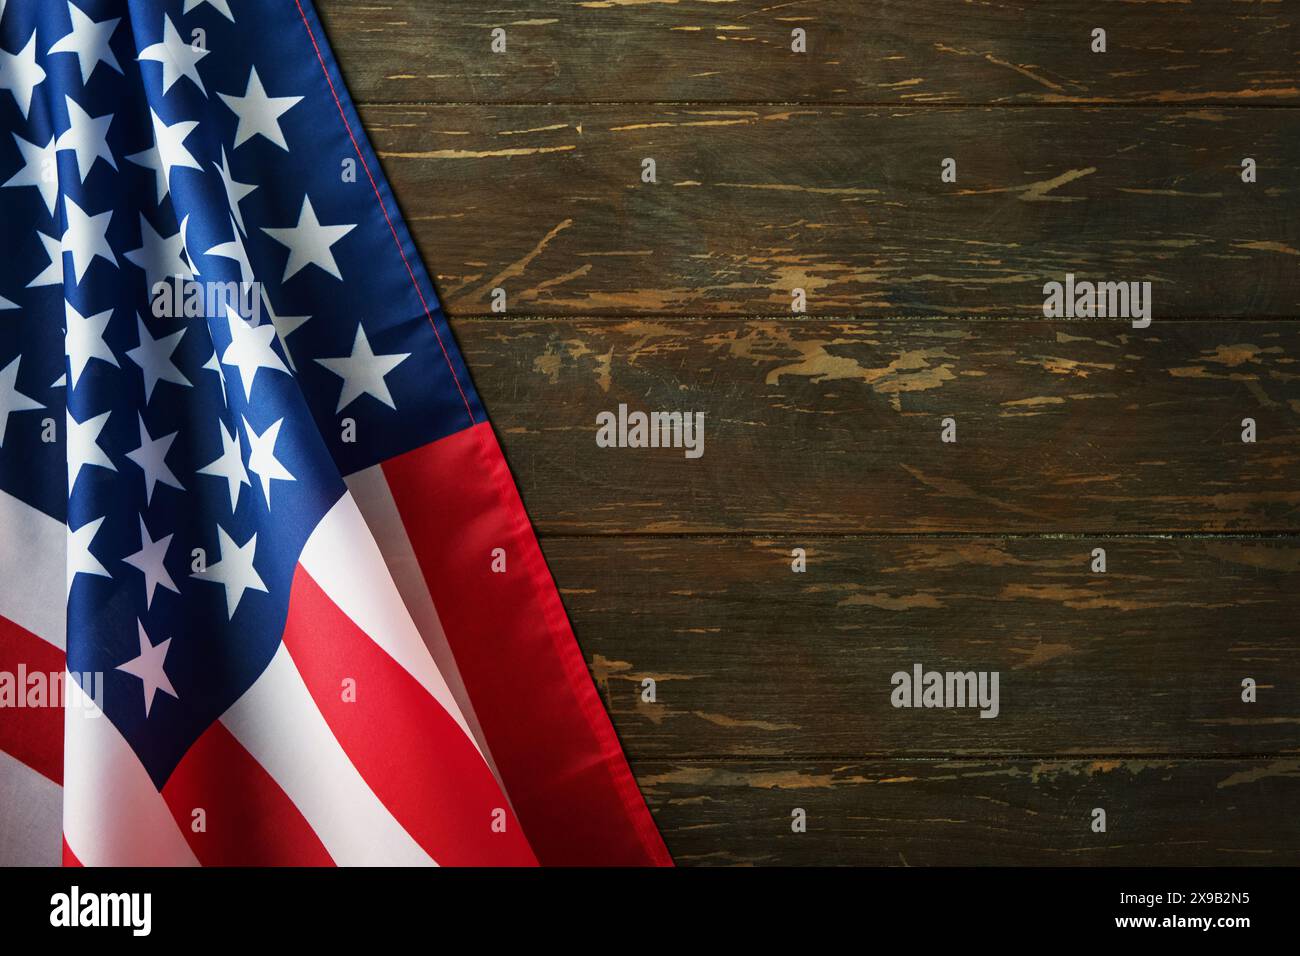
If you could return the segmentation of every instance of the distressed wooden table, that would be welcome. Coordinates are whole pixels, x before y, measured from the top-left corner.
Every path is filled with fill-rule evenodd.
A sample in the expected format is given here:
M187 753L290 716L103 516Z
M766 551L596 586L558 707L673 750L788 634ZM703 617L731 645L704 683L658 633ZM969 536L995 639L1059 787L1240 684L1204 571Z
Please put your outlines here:
M1298 3L804 0L785 2L317 0L344 73L443 300L518 481L587 658L667 843L680 863L1059 864L1294 864L1300 862L1300 192L1300 12ZM1044 319L1042 285L1069 272L1090 280L1151 281L1155 321L1145 330L1118 319ZM938 669L999 671L1001 713L892 707L890 674L918 663ZM619 407L705 413L705 451L597 448L596 414ZM940 442L942 419L956 420L957 442ZM793 289L805 290L807 313L791 313ZM941 181L940 163L956 159L956 182ZM806 550L807 571L792 572L793 549ZM1106 53L1092 52L1094 28L1106 30ZM1243 418L1255 420L1256 442L1242 442ZM1243 702L1243 678L1257 682L1256 702ZM1255 160L1257 181L1243 182L1242 159ZM505 289L506 312L493 312L493 289Z

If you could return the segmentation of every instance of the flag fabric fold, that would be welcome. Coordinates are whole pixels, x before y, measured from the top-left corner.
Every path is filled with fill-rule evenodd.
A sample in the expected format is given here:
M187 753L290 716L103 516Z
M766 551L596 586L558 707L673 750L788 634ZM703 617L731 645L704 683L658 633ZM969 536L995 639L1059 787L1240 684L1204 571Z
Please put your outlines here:
M308 0L0 0L0 656L0 862L117 865L660 865L671 863L594 687L498 443Z

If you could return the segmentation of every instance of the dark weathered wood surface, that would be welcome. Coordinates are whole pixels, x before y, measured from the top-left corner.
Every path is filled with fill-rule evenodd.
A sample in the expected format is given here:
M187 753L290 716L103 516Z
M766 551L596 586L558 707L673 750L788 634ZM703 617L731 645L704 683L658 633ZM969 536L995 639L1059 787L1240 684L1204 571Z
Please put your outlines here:
M1300 187L1296 112L1275 109L915 108L728 106L373 106L361 112L415 236L452 315L488 313L491 289L504 288L513 314L790 314L792 289L805 289L810 314L1042 316L1043 284L1071 273L1092 279L1152 282L1156 318L1300 315L1300 219L1293 214ZM1239 174L1243 156L1257 160L1260 181L1246 185ZM939 181L944 157L957 159L957 183ZM657 184L640 181L644 158L655 158Z
M670 848L682 864L1295 864L1300 862L1300 640L1295 623L1300 602L1300 169L1300 30L1296 3L803 0L794 3L318 0L330 39L497 428L588 661ZM1043 321L1041 287L1064 276L1154 283L1154 325L1135 331L1123 320ZM917 662L938 670L999 670L1001 715L892 709L889 676ZM623 404L645 411L704 411L706 452L596 448L595 415ZM792 289L807 291L809 316L790 315ZM938 441L942 417L957 419L958 444ZM1109 53L1087 51L1095 26L1107 29ZM1259 682L1258 703L1240 702L1241 678ZM808 30L808 54L788 51L794 28ZM1092 548L1107 549L1107 574L1089 572ZM507 53L489 52L491 28L507 30ZM507 290L507 315L489 312L493 288ZM807 573L790 572L793 547L808 549ZM942 158L958 160L958 182L940 182ZM808 832L790 832L792 808L808 810ZM1258 443L1240 442L1242 418L1256 419ZM1258 183L1240 181L1245 156L1259 162ZM656 159L658 183L641 183L642 159ZM1107 834L1088 827L1097 806L1108 810ZM656 680L656 703L639 700L644 678Z
M457 333L537 525L544 533L857 532L1053 532L1295 530L1300 526L1300 329L1290 323L1202 322L1157 324L1141 332L1105 323L906 321L722 321L460 321ZM633 409L705 412L705 454L689 461L680 449L609 449L596 446L596 414L624 403ZM1241 443L1241 420L1256 419L1258 443ZM957 443L940 442L941 420L956 418Z
M678 863L722 865L798 864L921 865L1295 865L1300 862L1300 833L1293 810L1300 799L1300 761L1291 758L1256 761L1165 758L1148 760L842 761L791 760L636 762L635 772ZM1107 810L1107 833L1093 833L1089 826L1093 808ZM807 810L807 833L791 832L791 810Z
M947 0L804 0L772 3L687 0L654 3L623 0L499 0L491 4L443 0L316 0L354 95L363 101L806 101L896 103L1291 103L1300 95L1300 29L1292 3L1184 2L1107 3L1025 0L964 3ZM1094 27L1107 29L1108 53L1089 52ZM506 53L490 53L490 30L506 29ZM791 53L791 30L807 31L807 54Z
M1035 754L1300 753L1300 656L1295 654L1295 584L1300 575L1300 547L1294 539L999 539L813 538L547 539L544 550L620 736L634 755L667 759L799 754L853 760L868 754ZM926 669L999 671L1000 716L980 719L977 709L922 710L891 707L891 674L920 662ZM1249 676L1259 685L1257 703L1241 702L1241 681ZM1090 572L1092 548L1106 549L1107 573ZM807 550L807 572L791 572L791 548ZM642 700L642 680L655 680L655 703Z

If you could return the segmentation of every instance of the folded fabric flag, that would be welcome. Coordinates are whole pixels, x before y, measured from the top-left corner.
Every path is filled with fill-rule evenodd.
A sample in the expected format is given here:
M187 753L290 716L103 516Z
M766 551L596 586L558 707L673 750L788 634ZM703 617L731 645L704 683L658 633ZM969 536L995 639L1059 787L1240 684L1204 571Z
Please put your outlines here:
M664 864L670 862L597 695L490 426L308 0L0 0L0 762L0 864L58 862L92 865L281 864Z

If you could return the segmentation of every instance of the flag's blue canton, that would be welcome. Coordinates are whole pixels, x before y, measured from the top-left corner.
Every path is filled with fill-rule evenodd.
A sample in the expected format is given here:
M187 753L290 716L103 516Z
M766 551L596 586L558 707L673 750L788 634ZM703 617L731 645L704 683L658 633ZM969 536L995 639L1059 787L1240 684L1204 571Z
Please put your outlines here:
M306 536L345 490L340 477L483 420L480 408L307 0L199 0L0 0L0 489L69 524L68 667L104 675L104 708L160 787L192 742L246 690L272 657L281 638L295 566ZM160 278L192 274L197 282L259 281L266 295L260 327L221 313L188 318L155 318L149 290ZM345 174L359 147L395 222L389 223L360 162L353 182ZM449 353L438 342L415 284L419 284ZM343 419L355 420L355 442L344 441ZM394 231L415 275L414 283L394 241ZM307 28L314 31L332 88ZM200 549L207 569L193 572ZM354 134L340 117L336 91Z

